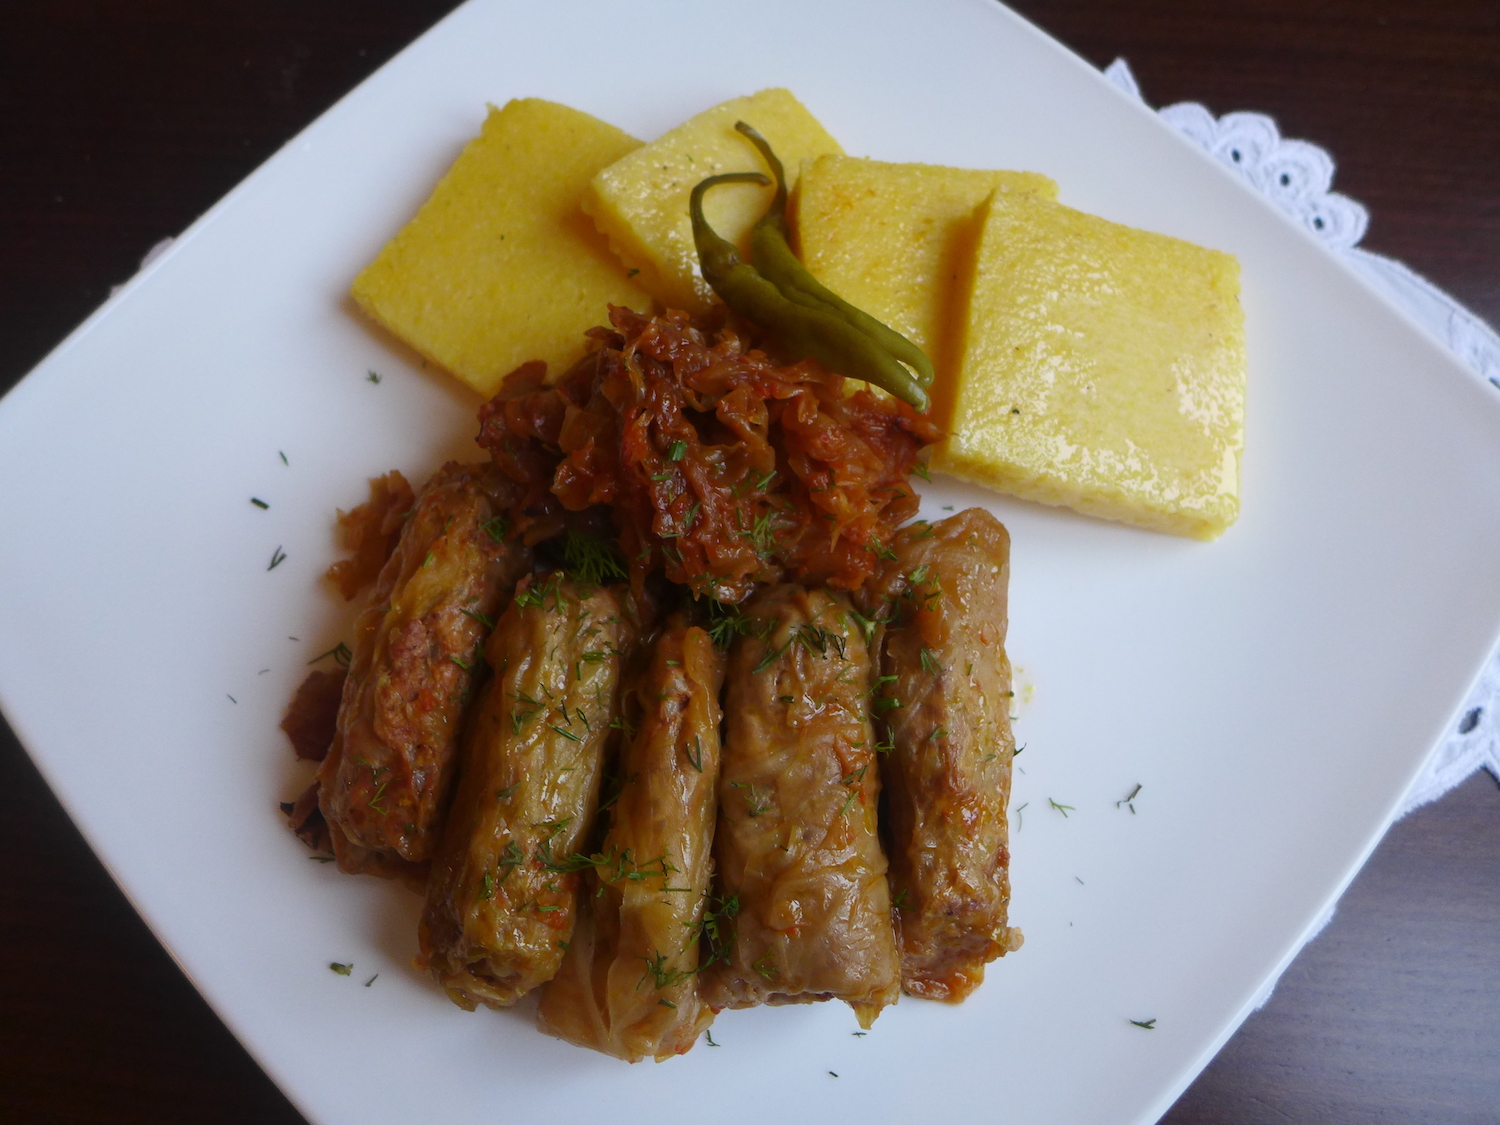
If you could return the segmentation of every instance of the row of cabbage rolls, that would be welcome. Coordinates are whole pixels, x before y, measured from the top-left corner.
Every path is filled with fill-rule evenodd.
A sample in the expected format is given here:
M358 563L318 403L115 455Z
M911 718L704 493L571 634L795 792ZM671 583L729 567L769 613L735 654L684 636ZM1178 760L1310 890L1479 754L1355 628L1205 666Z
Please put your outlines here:
M865 1028L902 992L957 1002L981 981L985 963L1020 945L1020 931L1008 926L1007 807L1011 771L1010 672L1005 652L1008 533L979 508L900 530L877 578L854 596L791 584L765 585L711 632L690 613L669 616L646 635L633 621L625 588L587 583L564 571L538 572L532 550L498 534L487 467L450 464L423 489L361 618L332 746L319 771L316 796L341 868L405 878L425 891L418 960L460 1007L507 1007L540 987L537 1023L546 1033L632 1061L686 1052L720 1009L844 999Z

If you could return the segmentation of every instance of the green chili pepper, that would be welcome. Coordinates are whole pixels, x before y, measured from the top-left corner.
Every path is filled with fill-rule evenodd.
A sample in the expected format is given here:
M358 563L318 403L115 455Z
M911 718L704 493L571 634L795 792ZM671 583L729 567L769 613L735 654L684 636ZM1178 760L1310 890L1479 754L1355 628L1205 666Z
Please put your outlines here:
M811 307L824 307L870 338L899 361L911 367L922 387L930 387L934 379L934 370L930 358L917 345L876 318L849 303L822 285L795 255L790 246L790 231L786 216L787 193L783 166L765 138L748 123L736 122L735 128L754 144L774 174L777 190L770 207L751 232L751 261L757 270L780 289L790 299Z
M763 174L751 173L723 173L705 179L693 187L690 199L690 217L703 278L734 312L775 335L796 354L813 358L834 372L869 382L904 400L920 412L928 408L928 396L907 369L865 335L828 309L795 302L743 260L732 243L718 235L706 221L702 207L703 194L711 187L726 183L770 183Z

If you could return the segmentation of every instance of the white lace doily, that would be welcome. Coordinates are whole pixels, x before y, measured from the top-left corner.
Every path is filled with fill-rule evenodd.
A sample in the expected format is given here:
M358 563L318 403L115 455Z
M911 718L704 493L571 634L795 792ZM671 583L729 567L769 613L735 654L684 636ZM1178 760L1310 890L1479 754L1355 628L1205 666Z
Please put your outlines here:
M1500 335L1447 294L1395 260L1360 249L1356 246L1367 230L1370 215L1361 204L1331 190L1335 163L1326 151L1305 141L1283 139L1273 118L1254 112L1234 112L1215 118L1203 105L1181 102L1158 111L1161 118L1235 171L1311 232L1329 250L1409 312L1417 322L1473 370L1500 389ZM1397 817L1438 798L1483 766L1500 779L1500 653L1493 653L1454 725L1434 749L1428 763L1404 798ZM1103 72L1113 84L1138 100L1145 101L1125 60L1119 58Z

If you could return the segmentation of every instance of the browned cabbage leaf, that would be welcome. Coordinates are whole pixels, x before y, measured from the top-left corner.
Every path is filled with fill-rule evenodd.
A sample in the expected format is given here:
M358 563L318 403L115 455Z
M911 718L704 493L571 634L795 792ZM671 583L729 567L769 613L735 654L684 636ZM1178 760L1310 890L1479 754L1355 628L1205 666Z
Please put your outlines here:
M352 658L340 705L335 738L318 774L319 801L341 869L420 878L423 864L433 855L451 789L458 736L488 618L502 606L517 578L529 567L529 555L519 544L502 542L495 524L507 485L491 467L448 463L428 482L402 529L397 548L385 564L356 627Z
M478 1003L505 1008L556 973L574 926L580 845L585 843L596 814L604 754L617 715L621 653L631 638L615 594L556 576L524 580L483 650L494 672L465 738L462 778L431 874L419 933L421 961L456 1004L472 1011Z
M649 665L634 682L624 709L636 728L619 758L619 795L609 810L610 825L584 884L579 921L559 972L544 989L536 1020L541 1031L634 1062L651 1055L659 1061L688 1050L712 1020L712 1011L700 1001L698 983L700 933L710 884L719 762L720 691L724 660L703 630L673 620L655 640Z
M953 1002L963 1000L983 979L985 963L1021 946L1021 931L1006 925L1009 898L1007 816L1014 743L1010 724L1011 676L1005 649L1010 539L1004 527L986 511L975 507L930 526L920 522L897 533L894 556L863 595L872 611L891 618L884 631L881 692L876 704L889 726L892 749L881 765L890 815L891 885L899 913L903 988L910 994Z
M783 584L763 590L748 604L749 631L732 646L727 675L726 730L715 853L724 897L737 900L736 932L720 963L705 970L704 995L715 1008L844 999L865 1028L899 995L899 975L884 858L877 835L878 774L869 713L870 663L862 633L845 602L824 591Z

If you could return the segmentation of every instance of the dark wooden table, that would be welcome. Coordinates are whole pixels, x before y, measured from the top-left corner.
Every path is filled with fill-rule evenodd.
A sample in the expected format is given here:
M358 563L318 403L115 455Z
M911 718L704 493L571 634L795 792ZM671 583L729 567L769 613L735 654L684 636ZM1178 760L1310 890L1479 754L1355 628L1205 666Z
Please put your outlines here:
M183 228L309 121L453 6L448 0L57 0L44 4L3 0L0 44L0 389L16 381L129 274L152 243ZM1276 116L1284 134L1325 145L1340 161L1336 188L1368 205L1374 218L1364 246L1399 258L1500 324L1500 2L1482 0L1020 0L1015 7L1097 65L1127 56L1152 104L1197 99L1215 110L1258 109ZM1165 1119L1173 1125L1275 1123L1492 1123L1500 1120L1500 788L1481 774L1441 801L1397 824L1348 893L1331 928L1300 955L1267 1008L1251 1018ZM94 859L8 731L0 735L0 1122L298 1123L301 1118L242 1051L181 976Z

